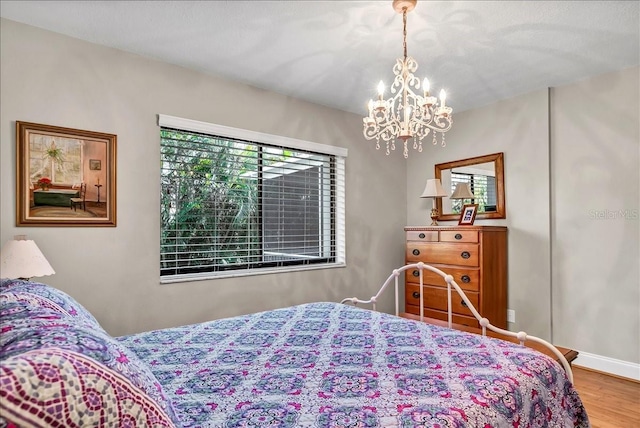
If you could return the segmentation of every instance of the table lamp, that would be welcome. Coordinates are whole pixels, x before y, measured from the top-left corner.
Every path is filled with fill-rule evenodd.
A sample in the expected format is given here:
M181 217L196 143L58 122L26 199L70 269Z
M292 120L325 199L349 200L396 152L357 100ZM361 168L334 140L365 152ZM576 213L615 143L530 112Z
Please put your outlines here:
M33 240L27 240L25 235L16 235L13 240L7 241L0 251L0 277L10 279L24 279L28 280L32 277L37 277L51 275L55 272L43 254Z
M431 226L438 226L437 219L439 215L436 204L436 198L441 198L447 196L447 194L444 190L441 183L440 179L428 179L424 190L420 198L433 198L433 207L431 211L431 217L432 221Z
M465 182L456 184L455 190L450 197L451 200L457 200L457 199L461 200L460 210L461 216L463 215L464 201L466 199L470 199L471 201L477 197L472 193L470 188L470 184Z

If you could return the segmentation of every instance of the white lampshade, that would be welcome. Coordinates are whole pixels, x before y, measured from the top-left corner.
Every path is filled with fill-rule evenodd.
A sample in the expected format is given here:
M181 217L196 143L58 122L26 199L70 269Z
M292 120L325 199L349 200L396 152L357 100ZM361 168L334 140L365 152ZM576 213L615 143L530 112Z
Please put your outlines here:
M441 183L440 179L428 179L424 190L420 198L429 198L444 197L448 195L444 190Z
M43 254L33 240L26 240L26 236L22 235L14 236L15 239L6 242L0 251L0 277L9 279L39 277L55 274L55 272Z
M450 199L475 199L475 195L471 191L469 183L458 183L453 193L450 197Z

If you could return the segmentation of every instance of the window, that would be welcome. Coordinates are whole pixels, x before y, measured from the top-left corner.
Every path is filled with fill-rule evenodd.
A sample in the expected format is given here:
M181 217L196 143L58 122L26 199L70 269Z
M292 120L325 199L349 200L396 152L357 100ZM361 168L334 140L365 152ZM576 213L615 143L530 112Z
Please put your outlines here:
M276 271L345 265L344 232L344 163L347 150L324 145L161 115L161 250L160 273L163 282L272 272Z
M29 160L29 165L31 173L30 181L35 182L40 178L45 177L50 178L54 184L74 184L82 181L82 171L83 143L76 139L61 137L52 137L41 135L35 135L30 143Z

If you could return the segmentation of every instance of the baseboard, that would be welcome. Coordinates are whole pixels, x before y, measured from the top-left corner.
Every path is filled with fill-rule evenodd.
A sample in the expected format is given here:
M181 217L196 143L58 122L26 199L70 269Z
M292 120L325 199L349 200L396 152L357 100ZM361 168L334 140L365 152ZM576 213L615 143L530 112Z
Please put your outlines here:
M594 354L590 354L585 352L579 351L579 355L572 365L586 368L626 378L632 379L636 381L640 381L640 364L632 363Z

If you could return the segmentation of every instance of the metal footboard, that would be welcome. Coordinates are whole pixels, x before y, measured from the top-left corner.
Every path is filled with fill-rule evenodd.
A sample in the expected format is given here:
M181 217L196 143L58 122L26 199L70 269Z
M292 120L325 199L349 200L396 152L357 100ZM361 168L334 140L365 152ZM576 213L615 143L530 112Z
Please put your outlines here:
M341 303L350 303L354 305L363 304L371 304L373 310L376 310L376 303L385 290L393 283L395 288L395 315L399 316L399 279L402 273L411 269L419 269L420 295L420 320L424 320L424 309L423 274L424 270L428 270L442 276L447 285L448 311L448 326L452 329L452 288L458 293L479 323L482 328L482 335L486 336L487 329L502 335L515 338L519 341L521 345L525 345L525 341L535 342L547 347L557 358L563 367L570 381L573 382L573 375L570 364L562 353L552 344L540 338L530 335L523 331L517 333L502 329L492 325L488 319L481 316L468 298L452 277L439 269L421 262L417 263L409 264L397 269L394 269L392 273L383 284L376 294L366 301L355 297L343 299Z

